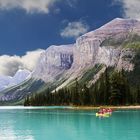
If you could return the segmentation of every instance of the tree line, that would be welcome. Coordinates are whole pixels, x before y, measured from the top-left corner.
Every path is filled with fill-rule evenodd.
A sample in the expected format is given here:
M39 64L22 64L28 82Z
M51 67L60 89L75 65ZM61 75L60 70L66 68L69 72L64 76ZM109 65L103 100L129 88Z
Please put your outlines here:
M71 87L66 87L52 93L49 88L46 90L42 92L37 94L33 94L32 96L27 96L24 103L25 106L48 106L59 105L57 106L64 105L87 106L91 106L110 105L125 105L140 104L140 86L136 85L134 86L130 84L124 71L123 70L119 72L117 71L112 72L107 68L105 71L96 82L96 83L88 87L86 84L80 85L77 79L75 79L75 84Z

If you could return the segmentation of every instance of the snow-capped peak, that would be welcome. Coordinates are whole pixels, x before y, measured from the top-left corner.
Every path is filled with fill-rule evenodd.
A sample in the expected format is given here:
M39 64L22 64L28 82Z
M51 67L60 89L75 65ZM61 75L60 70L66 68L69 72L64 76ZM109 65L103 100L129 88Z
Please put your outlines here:
M23 69L19 69L13 77L7 76L0 76L0 91L5 89L6 88L17 85L18 84L24 81L29 78L30 78L31 74L32 73L28 70L25 69L21 70Z
M23 79L24 79L29 76L30 76L31 72L29 70L23 69L24 70L20 69L16 72L16 73L13 78L16 79L20 79L18 80Z

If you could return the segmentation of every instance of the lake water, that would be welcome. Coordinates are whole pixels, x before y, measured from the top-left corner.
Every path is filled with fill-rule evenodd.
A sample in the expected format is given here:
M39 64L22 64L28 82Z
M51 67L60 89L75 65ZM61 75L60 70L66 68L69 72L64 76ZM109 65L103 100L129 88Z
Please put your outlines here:
M107 118L97 118L95 115L95 111L87 110L86 111L80 110L72 110L69 108L65 109L65 107L59 108L55 107L51 108L34 108L14 107L16 108L10 107L2 107L0 110L0 140L140 140L140 111L115 111L111 117Z

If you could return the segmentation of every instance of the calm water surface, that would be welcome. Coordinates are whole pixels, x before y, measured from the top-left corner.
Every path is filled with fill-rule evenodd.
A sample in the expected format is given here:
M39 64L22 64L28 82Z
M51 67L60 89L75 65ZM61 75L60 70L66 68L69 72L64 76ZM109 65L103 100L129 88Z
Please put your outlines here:
M17 108L7 108L3 107L5 108L0 108L0 140L140 140L140 111L118 111L114 112L110 118L97 118L95 115L95 111L88 111L64 109L64 107L59 109L54 107L52 108L25 108L21 107Z

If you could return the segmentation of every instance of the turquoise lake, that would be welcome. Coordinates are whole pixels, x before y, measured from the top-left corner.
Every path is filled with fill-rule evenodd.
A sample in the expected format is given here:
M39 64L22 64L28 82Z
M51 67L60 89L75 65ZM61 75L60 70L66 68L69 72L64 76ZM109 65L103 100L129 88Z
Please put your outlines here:
M69 108L62 107L58 108L57 107L43 108L29 108L19 107L15 108L9 107L2 107L0 110L0 140L140 140L140 110L126 111L115 111L111 117L107 118L97 118L95 115L96 112L91 110L72 110Z

